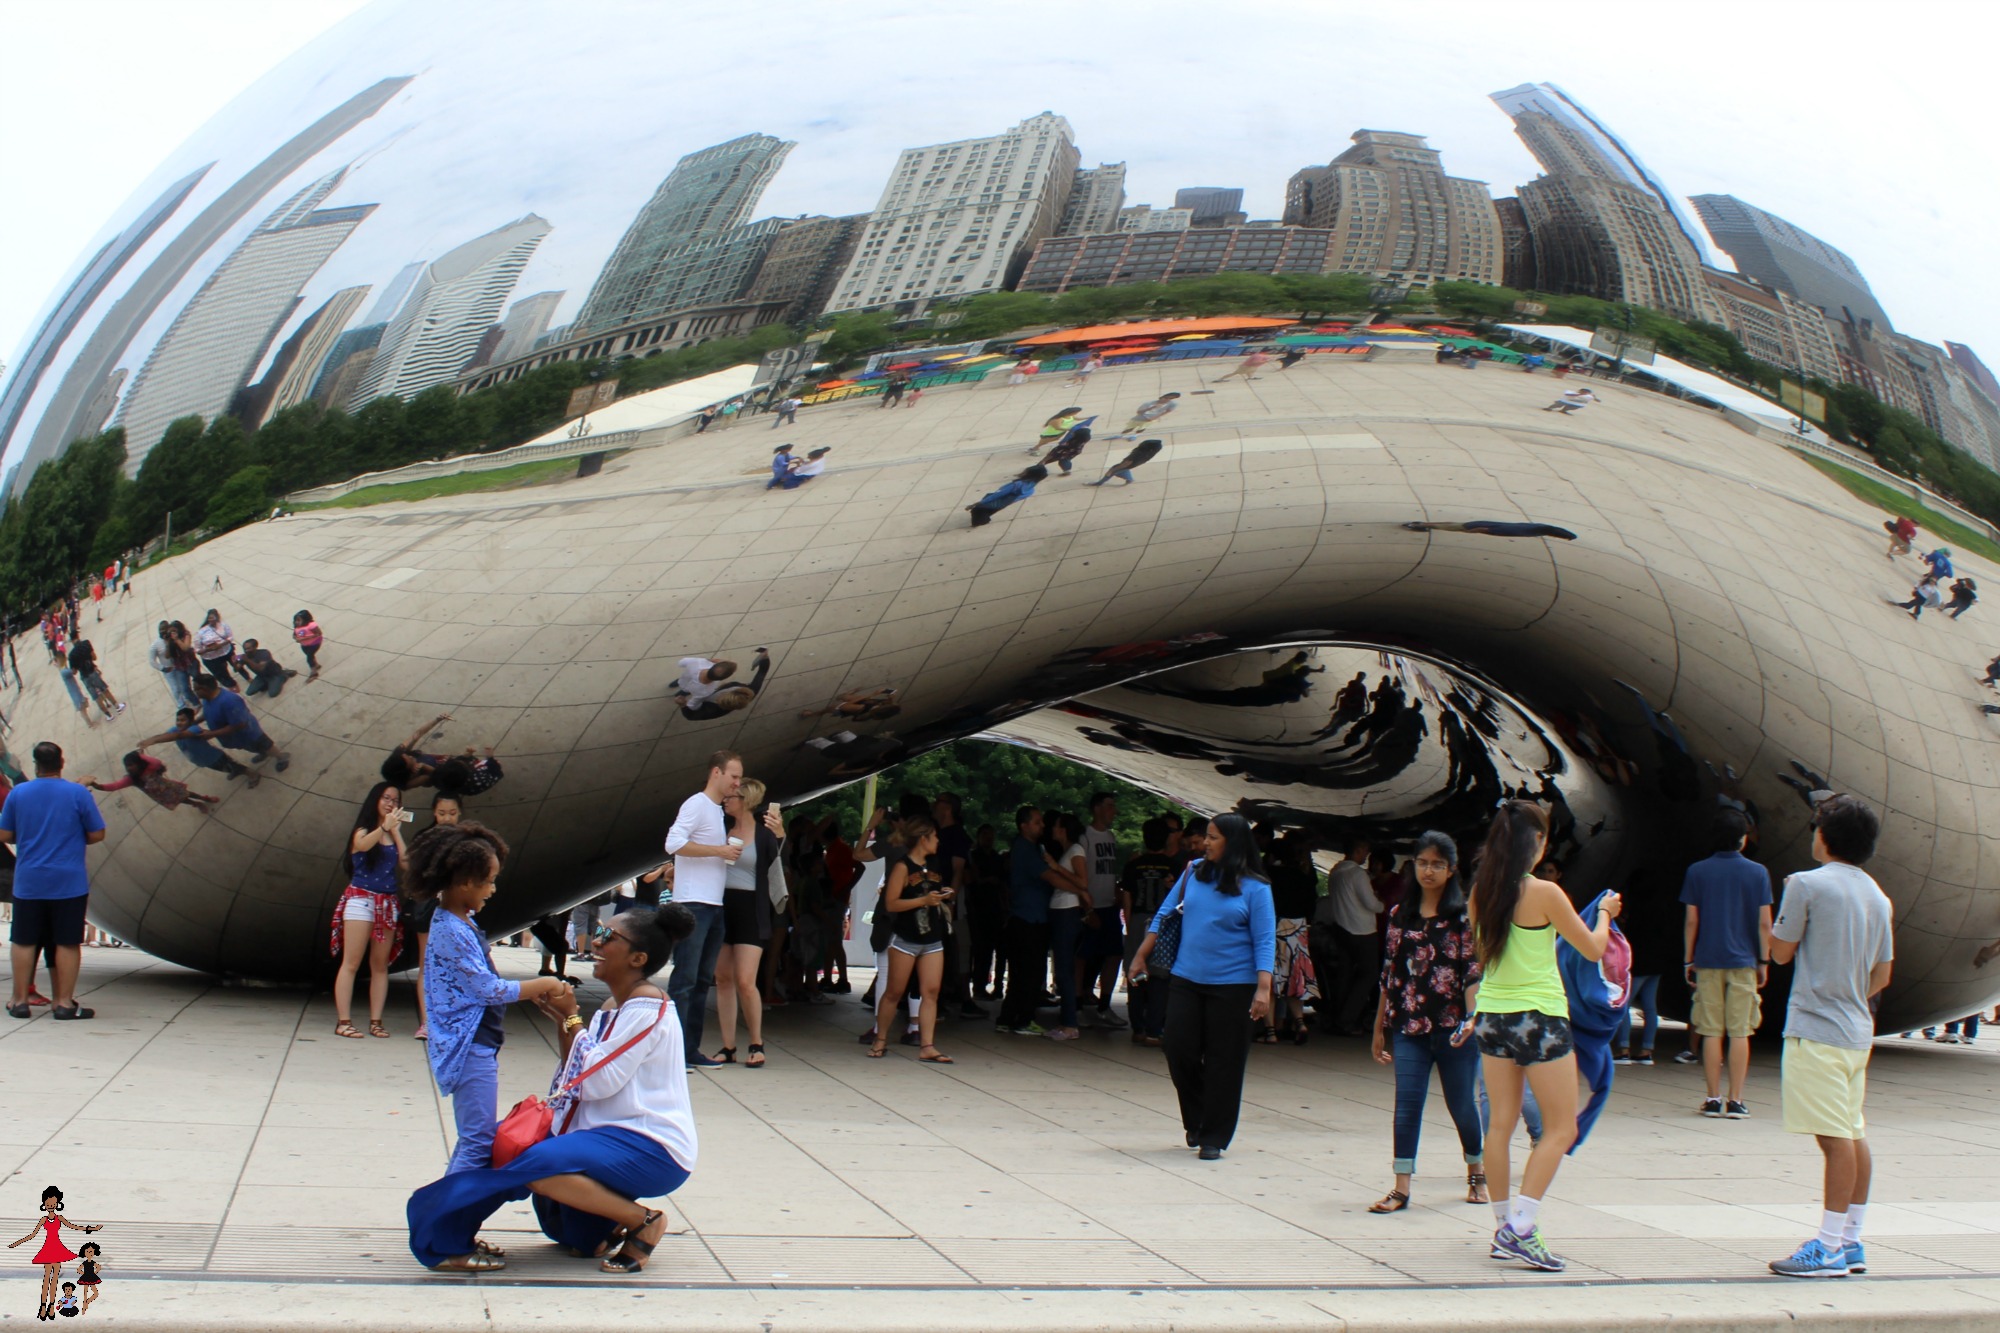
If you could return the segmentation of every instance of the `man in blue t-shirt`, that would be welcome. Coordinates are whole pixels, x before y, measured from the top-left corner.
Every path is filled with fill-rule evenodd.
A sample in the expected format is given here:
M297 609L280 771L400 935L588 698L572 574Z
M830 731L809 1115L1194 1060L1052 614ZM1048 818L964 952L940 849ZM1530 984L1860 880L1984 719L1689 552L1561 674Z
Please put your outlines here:
M222 690L212 678L196 677L194 687L202 706L202 719L207 729L189 739L216 739L225 747L250 752L256 756L252 763L261 763L266 757L277 757L276 771L283 772L289 767L290 757L266 734L240 693Z
M1036 807L1024 806L1017 811L1017 834L1009 853L1009 917L1005 926L1007 989L995 1030L1016 1035L1042 1035L1043 1030L1033 1021L1047 982L1050 941L1049 909L1052 881L1060 876L1039 843L1044 827L1043 815Z
M176 728L138 741L134 747L143 753L151 746L172 742L188 762L196 766L221 772L232 781L250 771L226 755L210 741L199 739L204 729L195 721L195 709L183 708L176 712ZM259 776L250 772L250 786L258 786Z
M1694 991L1692 1025L1702 1039L1707 1089L1701 1112L1708 1117L1748 1118L1744 1087L1749 1061L1749 1036L1761 1021L1760 991L1768 981L1773 900L1768 870L1743 855L1750 830L1749 818L1740 811L1726 808L1716 818L1715 841L1718 851L1687 869L1680 900L1686 907L1684 962L1688 981ZM1729 1039L1727 1102L1722 1098L1721 1079L1725 1039Z
M0 841L15 845L14 906L10 934L13 989L7 1013L22 1020L31 1016L29 997L37 956L45 946L53 945L52 1016L57 1020L93 1019L95 1011L78 1005L75 995L88 894L85 847L103 841L106 826L88 790L61 777L65 759L59 745L44 741L33 747L34 778L13 788L0 808Z

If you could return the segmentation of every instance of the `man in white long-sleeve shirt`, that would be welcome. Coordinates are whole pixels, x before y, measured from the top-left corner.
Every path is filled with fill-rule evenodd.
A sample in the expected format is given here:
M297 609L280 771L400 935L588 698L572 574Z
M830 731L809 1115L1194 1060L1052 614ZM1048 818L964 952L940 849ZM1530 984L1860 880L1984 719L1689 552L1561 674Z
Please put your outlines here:
M1327 897L1316 917L1315 925L1332 925L1332 952L1336 965L1330 989L1323 989L1335 1030L1348 1035L1364 1030L1362 1023L1373 1002L1381 961L1381 940L1376 928L1378 905L1366 869L1371 849L1365 840L1350 841L1345 858L1329 872Z
M726 868L740 857L741 847L729 845L723 802L740 791L744 770L739 754L721 749L710 756L705 787L684 801L665 839L665 849L674 859L674 901L690 910L695 922L693 931L675 947L667 989L682 1027L686 1065L691 1068L713 1067L721 1062L700 1052L706 1003L723 939L723 899Z

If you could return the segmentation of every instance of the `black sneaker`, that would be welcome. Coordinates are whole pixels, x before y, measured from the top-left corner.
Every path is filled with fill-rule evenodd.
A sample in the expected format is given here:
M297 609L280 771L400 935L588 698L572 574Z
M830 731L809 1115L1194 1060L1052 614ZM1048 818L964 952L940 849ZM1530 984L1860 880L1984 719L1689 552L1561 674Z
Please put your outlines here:
M1722 1098L1706 1098L1702 1104L1700 1112L1703 1116L1711 1118L1722 1118L1725 1114Z
M1750 1112L1747 1104L1741 1101L1732 1100L1727 1102L1723 1113L1726 1118L1733 1120L1740 1120L1750 1118Z

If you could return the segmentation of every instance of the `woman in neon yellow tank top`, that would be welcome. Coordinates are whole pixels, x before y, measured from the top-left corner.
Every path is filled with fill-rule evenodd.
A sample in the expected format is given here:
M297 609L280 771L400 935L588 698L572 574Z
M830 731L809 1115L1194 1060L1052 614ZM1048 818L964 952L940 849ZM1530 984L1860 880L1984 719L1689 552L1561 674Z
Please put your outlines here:
M1620 895L1605 893L1593 928L1586 926L1559 885L1530 874L1546 850L1547 814L1534 802L1515 800L1501 805L1482 848L1469 899L1476 949L1484 973L1472 1021L1493 1116L1484 1148L1497 1229L1491 1246L1494 1258L1515 1258L1545 1271L1561 1271L1566 1264L1544 1244L1537 1222L1540 1204L1576 1134L1577 1072L1569 1026L1567 998L1556 966L1555 945L1558 934L1593 962L1607 951L1611 921L1620 911ZM1510 1136L1521 1111L1524 1086L1532 1088L1545 1120L1544 1132L1524 1165L1519 1196L1510 1199Z

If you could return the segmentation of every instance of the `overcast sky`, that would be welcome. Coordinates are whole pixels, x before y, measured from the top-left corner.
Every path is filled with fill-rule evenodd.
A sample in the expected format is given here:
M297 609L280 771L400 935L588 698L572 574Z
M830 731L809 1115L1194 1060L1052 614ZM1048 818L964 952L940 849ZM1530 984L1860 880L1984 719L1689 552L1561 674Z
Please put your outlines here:
M1129 162L1128 201L1166 205L1180 184L1243 185L1252 216L1276 216L1289 173L1335 155L1361 126L1427 134L1452 173L1486 180L1503 195L1537 170L1486 93L1527 80L1558 82L1599 115L1680 195L1726 191L1782 215L1853 254L1898 327L1923 338L1984 342L1976 311L2000 309L2000 281L1974 239L1991 229L2000 182L1982 103L1991 65L1964 22L1978 5L1732 2L1556 10L1438 0L1415 6L1304 0L1220 11L1206 0L897 1L830 13L812 0L767 0L748 27L727 7L662 0L594 0L574 10L521 0L83 0L15 4L0 61L0 140L16 205L0 212L0 354L12 362L58 284L169 180L213 158L220 164L155 245L286 135L379 76L417 75L404 96L313 163L314 173L364 157L328 204L382 204L306 290L308 306L346 282L386 283L396 269L534 210L555 225L515 294L562 286L567 319L622 229L678 155L749 130L799 140L760 213L847 212L871 208L899 147L996 132L1046 107L1069 117L1085 159ZM274 198L209 255L133 345L132 364L207 272Z

